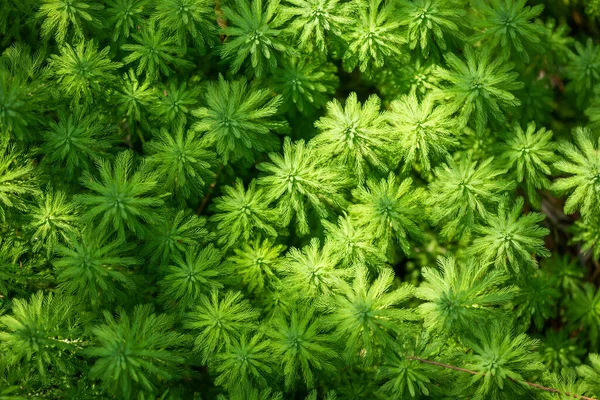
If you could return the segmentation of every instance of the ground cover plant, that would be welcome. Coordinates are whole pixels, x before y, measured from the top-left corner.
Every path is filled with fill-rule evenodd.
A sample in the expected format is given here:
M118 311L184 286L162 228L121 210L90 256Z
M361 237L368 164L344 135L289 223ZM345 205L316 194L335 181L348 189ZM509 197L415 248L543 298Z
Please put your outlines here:
M600 387L600 0L0 0L0 399L217 399L221 400L318 399L599 399Z

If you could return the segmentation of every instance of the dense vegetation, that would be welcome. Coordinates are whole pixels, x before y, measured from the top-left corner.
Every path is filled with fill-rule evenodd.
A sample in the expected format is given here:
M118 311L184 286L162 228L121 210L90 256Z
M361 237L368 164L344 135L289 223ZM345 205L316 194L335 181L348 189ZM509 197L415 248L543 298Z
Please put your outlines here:
M600 45L599 0L0 0L0 399L208 399L257 400L280 399L537 399L600 398Z

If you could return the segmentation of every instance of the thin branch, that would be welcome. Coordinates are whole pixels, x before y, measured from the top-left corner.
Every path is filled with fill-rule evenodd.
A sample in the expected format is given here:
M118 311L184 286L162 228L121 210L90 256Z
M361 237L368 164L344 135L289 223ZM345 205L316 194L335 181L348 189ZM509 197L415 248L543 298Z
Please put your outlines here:
M548 392L553 393L563 394L577 399L588 400L598 400L595 398L589 397L568 392L563 392L559 390L534 383L526 381L521 382L509 377L512 382L519 383L523 383L531 387ZM484 375L486 374L459 367L435 361L424 359L414 356L409 356L408 359L418 361L422 363L428 364L469 374L474 375Z

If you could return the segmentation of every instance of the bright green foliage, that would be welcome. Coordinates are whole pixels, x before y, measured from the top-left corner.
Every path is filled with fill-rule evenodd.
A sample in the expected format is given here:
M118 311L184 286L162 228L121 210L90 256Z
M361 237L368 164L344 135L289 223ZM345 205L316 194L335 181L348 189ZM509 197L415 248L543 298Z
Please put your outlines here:
M600 126L600 91L597 89L589 103L589 106L585 109L585 113L589 120L589 127L595 130Z
M124 252L127 248L122 241L109 241L88 227L79 238L73 236L69 237L69 246L60 245L56 246L57 257L53 263L56 269L57 280L60 284L59 288L68 294L84 300L86 305L96 311L104 304L109 304L118 299L123 299L125 292L133 288L133 283L127 273L126 268L140 263L135 258L124 256Z
M566 76L571 80L567 86L567 90L577 93L576 102L579 107L586 105L589 98L598 83L600 83L600 46L594 44L590 37L585 45L579 42L575 43L576 53L570 53L570 61L567 65L565 71Z
M480 266L472 259L461 262L452 257L440 257L438 261L439 269L425 268L422 272L425 281L415 290L415 296L425 302L418 306L418 310L424 319L424 324L427 329L439 335L459 335L464 332L469 332L474 326L482 321L488 321L486 324L499 317L503 306L513 299L515 292L514 288L506 285L509 277L502 271L497 269L489 270Z
M3 359L0 368L8 371L21 365L35 371L43 381L47 381L49 373L59 373L66 374L70 369L70 362L69 357L78 346L77 341L79 327L76 305L73 298L65 296L56 296L51 293L44 295L41 291L32 295L29 301L22 299L15 299L12 308L12 314L0 316L0 348L3 354Z
M78 40L83 39L85 34L88 33L90 28L101 28L102 24L98 16L98 10L103 10L103 5L97 2L88 0L42 0L36 15L37 19L43 20L41 27L41 36L47 39L53 35L58 45L64 44L66 39L72 35Z
M553 372L557 372L562 369L581 364L580 358L582 353L581 348L576 345L576 338L569 338L564 330L558 333L551 330L547 332L542 343L541 343L539 352L545 365ZM584 391L579 391L575 393L581 393Z
M284 251L285 246L274 244L268 239L261 240L259 237L252 241L245 243L234 250L235 255L228 258L232 269L236 274L240 275L243 283L250 292L262 293L266 289L276 286L279 281L279 276L282 272L281 259L280 255Z
M433 366L402 356L393 351L388 357L385 363L379 370L379 376L385 381L381 387L382 392L390 393L393 398L419 398L420 395L429 396L437 392L436 386L430 378L438 372Z
M331 373L335 371L334 362L338 357L327 334L319 320L313 308L309 307L293 308L290 317L280 315L271 322L271 328L267 332L270 339L273 355L277 357L283 367L283 372L286 388L294 387L298 379L302 380L307 387L313 387L316 373Z
M158 174L144 171L143 167L133 172L133 152L125 151L118 154L113 164L102 160L97 163L100 177L99 181L89 173L84 173L81 179L81 184L93 193L76 195L75 200L88 207L84 215L85 220L99 222L99 228L118 232L119 237L124 238L126 229L136 235L143 236L145 231L144 222L150 221L154 214L154 208L163 204L163 200L154 195L158 182Z
M376 68L382 67L387 62L393 63L395 58L401 54L400 49L405 40L399 30L400 22L394 19L394 7L392 3L381 0L371 0L367 1L356 1L352 3L354 22L346 24L346 31L343 38L349 43L343 56L344 69L351 72L358 66L361 72L371 73Z
M115 93L115 101L118 111L121 116L126 116L132 120L138 121L142 121L145 114L154 98L154 92L150 85L149 81L140 82L131 68L127 73L123 75L122 83L119 91Z
M282 286L289 295L295 298L317 299L323 296L330 295L337 291L344 282L344 278L348 276L348 270L337 268L337 260L334 256L330 247L327 243L321 249L318 238L312 238L309 245L305 246L301 250L297 248L291 248L282 264L283 273L285 276L283 279Z
M532 21L541 13L544 7L543 5L537 5L533 7L527 6L527 0L493 0L489 1L477 0L475 4L476 11L480 14L474 20L475 27L482 32L473 36L473 41L481 41L492 49L501 48L502 57L507 60L511 58L511 53L516 55L525 62L529 62L530 53L539 53L544 49L543 40L545 33L545 27Z
M505 122L505 111L521 104L512 92L522 87L522 83L517 80L519 73L513 70L513 64L505 61L501 58L492 59L491 51L483 49L476 53L472 47L465 47L465 62L452 53L446 53L445 58L449 69L440 69L438 73L442 79L448 82L448 86L437 91L439 97L447 101L451 109L458 112L458 122L464 126L474 117L475 126L478 132L482 132L487 125L490 118L500 123Z
M527 273L532 268L537 266L536 256L547 257L551 254L544 246L544 237L550 233L548 229L539 225L545 218L544 214L533 212L523 215L522 211L524 203L523 197L518 197L511 209L506 198L499 203L497 213L489 213L485 220L485 224L479 224L474 227L475 237L469 252L483 262L491 262L497 267L501 267L515 274Z
M254 388L250 386L244 386L246 387L234 388L231 392L229 397L226 397L222 394L218 395L216 400L283 400L283 396L281 392L273 392L271 388L261 389Z
M269 375L273 372L269 364L272 360L270 352L270 342L259 334L255 334L249 341L244 334L239 341L234 341L230 348L224 352L216 355L213 361L215 365L214 370L218 375L215 380L215 383L235 392L237 388L242 389L248 387L258 386L262 387L267 386Z
M171 81L164 89L160 97L160 101L152 110L153 115L162 122L168 122L175 130L183 127L187 124L188 117L191 113L191 108L197 104L201 92L200 87L194 87L188 88L185 82L177 86L176 81Z
M525 327L529 327L532 320L534 325L540 332L543 328L545 321L556 316L556 307L560 297L560 292L556 287L556 282L552 279L553 277L539 270L534 273L527 276L516 283L519 285L519 292L515 300L517 315L522 320Z
M589 283L584 283L582 288L579 288L573 291L573 298L567 304L567 315L571 327L576 328L585 327L589 338L592 344L592 349L597 352L600 347L597 342L600 337L600 292L593 286Z
M23 265L21 260L25 249L22 246L16 245L14 238L4 237L0 241L0 306L4 306L3 299L18 295L23 295L28 287L28 285L35 277L32 272L31 263Z
M184 360L180 349L185 342L182 335L172 330L174 320L165 314L155 314L152 305L137 305L131 314L120 309L116 318L108 312L104 312L105 323L92 329L96 345L85 350L85 355L97 359L90 371L92 377L101 379L104 387L108 392L122 398L134 398L146 394L156 396L157 392L156 383L160 380L172 380L180 376L180 365Z
M359 226L347 213L338 217L337 225L328 221L323 221L323 225L327 233L326 239L336 258L340 260L342 266L346 268L354 268L363 265L376 270L385 266L386 257L374 243L375 239L371 236L372 232Z
M106 47L98 52L96 42L92 40L88 42L82 41L73 46L66 42L60 49L60 55L54 54L50 55L50 67L60 89L67 98L72 97L75 103L82 99L89 101L105 95L104 87L111 86L114 77L113 72L121 67L121 63L111 61L109 54L110 48Z
M478 218L486 218L489 214L489 207L501 201L501 192L507 190L511 185L509 181L505 181L499 178L503 171L495 169L491 158L479 163L462 157L458 163L449 157L446 164L436 169L435 174L436 179L429 185L429 201L432 207L432 218L439 224L443 224L441 234L448 238L460 237L472 230Z
M223 287L218 278L228 272L222 261L221 251L210 245L204 248L194 247L188 247L184 255L174 254L172 258L172 264L164 269L164 277L159 283L162 299L166 305L177 309L184 310L195 304L197 299L203 294L212 290L219 289Z
M46 256L50 258L57 244L61 244L68 243L71 236L77 232L79 221L79 211L76 205L72 202L68 200L65 192L47 189L43 194L31 208L30 213L31 220L27 225L27 229L30 233L31 240L34 251L44 251Z
M350 18L344 14L343 9L339 4L339 0L287 0L281 11L284 15L291 17L291 21L288 26L289 30L296 34L300 46L310 50L315 49L322 53L327 53L327 41L335 38L339 38L342 34L343 27L351 22Z
M345 282L331 300L332 311L326 323L334 329L333 337L344 346L344 357L347 362L358 361L368 365L372 364L381 351L394 345L395 335L401 330L405 321L415 320L414 314L410 310L397 307L409 299L413 293L413 288L405 285L392 289L393 279L393 272L389 269L384 269L374 281L370 282L366 268L358 268L354 279L351 284Z
M216 224L216 229L218 236L218 243L227 247L231 247L238 243L240 239L246 241L258 233L273 237L278 236L275 227L277 223L277 213L269 206L269 202L265 193L262 189L256 187L256 179L250 182L246 191L242 179L237 179L234 186L228 186L223 188L224 195L214 200L214 208L215 214L210 217L210 221Z
M575 369L571 368L563 368L560 373L544 374L544 380L558 391L553 397L562 400L569 400L573 398L573 394L578 393L585 393L584 382L581 380L577 379L577 373Z
M331 155L333 159L343 165L347 165L349 170L354 173L361 182L365 179L366 174L374 170L383 171L388 171L388 161L392 144L390 128L386 120L386 114L380 111L381 105L380 99L375 95L370 96L364 104L358 102L356 93L352 92L347 99L344 108L339 101L335 100L327 104L327 114L315 123L320 132L314 139L315 146L321 151Z
M597 17L600 13L600 3L596 0L590 0L585 3L585 13L593 17Z
M137 63L136 73L141 76L142 72L149 81L157 81L161 76L171 76L174 72L172 67L181 68L190 68L194 65L189 61L181 57L185 50L178 46L174 38L167 35L165 31L156 28L154 23L143 24L138 33L131 34L137 44L123 44L120 49L131 53L122 59L124 64Z
M599 0L0 0L0 400L30 399L206 400L393 400L414 399L457 400L600 399L600 296L600 186L600 130Z
M577 220L573 226L573 231L574 235L572 239L572 242L581 244L581 252L590 254L594 260L600 259L600 246L598 245L600 242L600 231L597 229L598 225L598 217L592 217L594 218L582 219Z
M186 46L189 38L195 48L203 52L207 47L211 47L215 44L217 37L216 33L215 6L213 0L162 0L157 2L153 18L159 21L162 28L175 35L178 40L178 44L182 46Z
M455 147L458 143L455 137L455 125L454 120L450 118L451 110L444 106L435 105L433 96L427 95L420 102L415 93L413 93L391 103L392 112L389 119L394 133L398 139L398 143L404 162L404 169L417 165L425 171L429 172L432 168L432 162L444 159L449 155L449 150Z
M206 106L193 111L194 116L201 119L192 126L196 130L204 133L204 138L210 145L215 146L217 153L226 165L230 161L236 161L243 159L248 162L254 161L255 152L271 151L276 148L277 141L273 133L285 129L286 123L275 118L281 101L281 96L273 96L268 90L249 85L245 79L228 82L221 75L218 82L211 82L208 86L206 92Z
M265 314L265 320L270 321L277 316L282 315L286 316L290 315L294 307L297 303L297 298L289 295L289 293L281 282L277 282L272 289L266 290L258 298L260 307L264 308Z
M520 125L515 125L514 129L507 133L501 148L501 152L500 161L503 165L517 181L525 186L528 199L535 207L540 207L540 197L536 190L549 189L551 184L548 177L551 173L550 164L559 160L554 152L556 147L552 139L553 131L547 131L544 127L537 130L534 121L527 125L526 131L523 130Z
M284 111L298 109L301 113L308 114L317 109L327 102L339 83L336 75L337 69L334 65L319 58L314 59L301 57L296 57L282 64L281 68L274 71L273 84L273 90L282 95L282 101L281 110Z
M420 99L425 95L440 88L441 84L440 78L437 72L440 67L433 60L433 56L425 60L419 56L414 56L409 63L392 72L388 70L381 71L378 87L381 93L387 96L400 97L400 94L415 94Z
M129 38L136 27L141 26L146 15L151 5L150 0L104 0L107 6L104 11L106 18L107 25L114 27L112 38L115 42Z
M170 132L164 129L155 135L154 139L146 144L146 149L148 156L147 161L148 167L159 175L165 190L176 195L180 199L186 200L193 196L198 197L202 196L208 181L214 177L213 166L216 162L215 154L207 148L205 144L198 139L194 131L190 130L185 131L181 126Z
M412 187L412 179L408 178L398 182L394 174L390 173L387 178L379 181L368 179L365 185L351 191L355 201L349 208L351 218L355 220L358 226L368 232L371 237L375 238L375 244L385 252L396 241L405 254L411 254L411 243L420 242L424 239L424 234L419 225L422 220L421 216L424 203L424 191Z
M512 399L529 397L531 388L520 383L528 378L537 374L543 368L534 350L538 345L538 341L531 339L524 334L516 334L507 327L500 325L496 320L485 330L474 330L474 338L466 342L474 353L464 355L466 368L479 373L468 378L468 385L474 389L473 399Z
M220 296L218 290L212 290L209 295L204 295L197 300L196 304L186 316L184 323L184 327L192 332L195 338L195 350L199 352L204 362L223 349L229 348L235 340L239 340L242 335L255 329L259 312L251 307L250 303L244 299L241 292L226 291L224 295Z
M577 367L577 372L580 377L584 379L584 387L585 393L591 395L596 396L600 395L600 355L596 354L589 354L589 361L590 365L583 365Z
M284 225L289 225L295 215L296 232L305 236L310 230L308 222L308 212L313 211L321 218L326 218L330 215L329 207L339 208L345 205L346 201L344 197L343 190L351 184L352 180L339 167L324 165L320 161L318 150L312 143L307 144L302 140L292 143L289 137L286 137L283 146L283 155L273 153L269 154L272 163L260 163L257 168L266 173L258 179L258 184L265 188L269 201L276 201Z
M462 25L461 20L465 15L461 0L417 0L413 1L405 0L398 0L399 7L397 11L401 26L405 26L409 47L412 50L418 47L424 57L428 57L432 47L436 50L446 50L448 46L447 47L446 38L454 38L464 40L464 35L461 31Z
M266 0L266 4L261 0L233 0L231 6L222 6L222 12L228 23L221 31L227 38L220 50L220 55L226 60L230 62L230 70L234 73L238 72L244 64L248 65L247 72L259 78L274 70L278 65L281 59L292 57L295 53L294 48L286 42L283 37L285 33L282 29L287 18L278 10L280 6L279 0Z
M24 209L26 204L25 200L30 196L38 194L34 173L34 165L23 157L22 153L16 150L14 146L6 148L0 147L0 221L5 221L6 209L11 208Z
M39 110L47 99L43 83L40 77L43 61L41 53L30 55L30 49L26 46L17 43L6 49L0 58L0 144L12 135L21 140L34 136L31 130L39 121Z
M586 128L577 128L573 133L575 144L564 142L560 143L558 147L559 151L565 158L553 164L555 169L570 175L556 180L551 188L560 193L568 193L569 195L564 206L565 213L571 214L579 210L583 218L587 219L594 215L599 215L600 207L600 158L598 152L600 141L594 138L590 130Z
M185 210L168 210L161 218L157 218L150 227L148 236L145 242L145 246L142 250L142 255L148 257L152 264L166 265L170 259L177 256L181 256L189 247L207 242L211 237L206 227L206 220Z
M58 122L48 121L49 130L45 132L43 137L44 141L40 149L44 157L45 162L63 167L68 179L77 178L81 172L89 170L95 160L107 157L114 141L110 136L114 129L90 113L80 110L71 113L65 110L58 111Z

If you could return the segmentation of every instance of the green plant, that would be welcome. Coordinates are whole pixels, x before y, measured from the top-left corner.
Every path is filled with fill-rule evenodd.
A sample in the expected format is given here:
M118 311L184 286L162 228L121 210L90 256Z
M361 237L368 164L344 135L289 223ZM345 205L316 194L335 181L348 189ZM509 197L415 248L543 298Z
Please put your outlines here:
M371 237L375 238L375 244L384 251L388 249L392 241L396 241L404 253L411 254L410 242L421 242L424 234L419 226L420 219L418 215L419 206L423 205L424 193L412 187L412 179L408 178L398 183L396 176L390 173L386 179L382 179L378 182L373 180L368 180L365 185L352 191L355 202L349 209L351 218L355 220L357 225L368 232Z
M107 312L104 313L105 323L94 328L92 332L94 336L94 344L85 350L85 354L95 360L90 372L91 376L102 380L104 386L109 393L125 397L138 397L143 393L156 394L155 381L160 380L172 380L181 375L180 366L185 359L180 349L184 341L183 336L171 330L173 323L172 319L164 314L155 314L152 305L139 305L129 314L120 309L117 319Z
M240 240L248 241L253 235L260 234L273 237L277 235L275 227L277 214L269 207L269 202L265 192L256 186L256 180L252 180L246 191L242 181L238 179L234 185L223 188L224 195L214 200L214 207L215 213L209 220L216 224L216 229L219 234L218 242L228 247L234 246Z
M429 267L423 271L425 282L416 289L415 296L425 301L417 308L424 319L424 324L427 329L440 334L460 335L461 332L469 332L477 321L485 320L489 318L498 318L502 313L502 306L508 303L515 295L515 288L504 284L510 279L503 271L497 270L489 271L470 259L465 262L459 262L455 259L447 257L438 259L440 271Z
M553 185L552 189L570 194L565 204L564 209L566 213L572 213L577 210L581 210L582 216L586 219L595 214L598 206L597 197L598 190L595 188L599 185L598 178L600 160L597 155L597 151L598 144L588 129L577 129L574 133L575 145L563 142L559 147L559 151L565 158L556 162L553 166L562 172L572 175L556 180Z
M542 38L545 33L544 25L533 23L532 19L538 16L543 11L543 4L532 7L528 6L526 0L513 1L503 0L491 0L490 2L482 1L476 1L476 11L482 15L476 19L476 28L482 32L473 36L474 41L482 40L492 48L501 47L501 56L507 59L511 58L511 52L516 53L525 63L530 60L529 52L540 52L543 48Z
M36 292L29 301L18 299L13 303L11 315L4 315L0 317L0 337L2 341L1 347L7 356L3 360L2 365L3 369L11 369L21 365L26 368L35 369L45 384L48 380L50 374L67 373L72 369L72 360L70 356L78 349L77 333L80 326L77 320L76 304L73 298L66 296L45 295L41 292Z
M145 229L143 222L150 220L156 207L163 204L163 200L154 194L158 184L158 173L141 170L132 171L133 154L130 150L119 153L112 165L102 160L97 163L100 176L99 182L89 173L84 173L81 179L82 185L90 190L90 194L81 194L76 196L76 201L89 207L83 217L90 221L99 220L101 229L116 231L121 238L125 237L125 228L139 236L144 235Z
M335 371L334 360L338 357L326 332L322 325L318 320L314 309L305 307L298 309L293 309L289 317L280 315L272 321L272 328L269 332L273 354L281 359L286 387L293 387L300 376L308 387L312 387L314 383L314 375L315 371L331 372Z
M137 260L131 257L125 257L121 254L127 249L121 241L107 242L106 238L98 237L98 233L88 228L79 239L75 237L70 238L71 247L57 245L56 252L59 258L53 263L57 271L56 279L60 283L59 287L67 293L84 299L91 309L96 310L104 304L113 302L116 298L124 296L126 291L133 289L133 283L122 268L137 264Z
M213 290L222 288L223 286L219 281L219 276L226 272L225 266L222 262L222 256L220 252L211 245L202 249L189 247L183 256L176 255L172 257L173 263L164 269L164 277L159 283L163 300L166 304L179 309L185 310L195 303L205 289Z
M600 143L600 97L600 0L0 0L0 399L244 400L425 399L600 399L600 263Z
M234 7L225 6L222 10L224 16L231 25L222 29L222 33L231 38L221 48L221 56L230 62L230 70L235 73L239 71L245 63L249 64L249 73L260 77L275 69L282 58L288 58L295 53L292 47L282 38L286 34L281 28L286 19L283 14L279 12L279 0L267 0L265 5L262 0L250 2L246 0L233 0Z
M348 11L356 15L354 24L346 27L345 40L349 43L343 57L343 64L345 69L350 71L358 67L361 72L372 72L377 68L383 66L386 61L393 63L395 58L401 54L400 48L406 42L399 29L400 23L392 18L394 9L392 3L388 3L381 0L370 0L366 2L355 1L350 3Z
M419 47L423 56L428 57L432 48L438 51L443 51L448 48L447 39L454 38L464 40L465 36L461 31L462 25L461 20L465 15L464 9L462 9L462 1L424 0L409 1L407 0L401 0L399 3L400 25L406 27L409 46L412 50Z
M64 168L67 178L72 179L78 177L81 172L89 170L94 160L108 157L107 151L112 147L111 138L112 128L102 121L81 110L71 113L61 110L57 122L50 122L48 131L44 132L44 142L40 150L45 156L44 161Z
M469 250L472 255L476 255L484 262L491 262L495 265L516 273L525 273L528 269L537 265L535 255L546 257L551 255L544 246L543 237L549 233L548 229L536 225L545 218L543 214L537 213L530 213L526 215L522 215L524 200L519 197L510 210L505 199L499 203L497 215L489 215L486 219L486 225L478 225L474 227L475 235L472 246Z
M316 147L311 143L306 144L303 140L293 143L287 136L283 148L283 156L273 153L269 154L272 163L262 163L258 165L259 170L264 171L264 175L259 178L257 183L267 191L266 197L269 202L276 201L283 223L287 226L295 215L296 231L305 236L309 231L307 208L317 213L320 218L327 217L330 213L328 206L338 208L344 205L346 201L341 191L349 186L353 180L338 167L320 165Z
M102 27L102 23L97 14L99 10L103 10L103 5L86 0L42 0L35 18L43 20L41 27L41 33L43 38L48 38L53 34L57 43L62 45L66 41L67 37L70 33L78 39L84 38L87 28L98 28Z
M180 127L171 133L163 128L146 146L149 157L147 158L148 168L152 169L160 175L166 191L175 194L183 200L196 196L202 195L208 181L214 177L213 166L216 162L216 156L212 151L208 150L204 143L200 142L194 132L190 130L184 133L184 129Z
M392 145L390 138L391 131L385 118L385 114L380 112L380 99L376 96L369 97L363 106L358 100L356 93L351 93L344 107L336 100L327 104L327 114L315 123L320 132L313 140L318 149L332 155L336 161L343 165L347 165L349 170L356 175L359 181L364 181L366 175L373 170L387 171L387 166L390 155L389 149Z
M391 290L393 276L390 269L384 269L373 283L369 282L367 269L358 268L351 284L344 282L341 286L338 293L331 299L332 310L327 319L327 326L334 328L333 337L336 341L341 342L344 349L343 355L347 362L356 361L371 365L380 352L393 346L394 340L402 328L404 322L416 319L410 310L398 307L399 304L407 300L412 294L413 288L405 285Z
M198 351L204 361L212 357L223 348L229 349L233 342L241 337L245 333L252 331L256 326L256 320L259 314L257 310L252 309L248 301L244 300L241 292L226 291L221 297L218 290L211 290L209 295L202 295L191 310L185 316L184 327L192 332L195 337L195 350Z
M221 75L218 82L210 83L207 89L206 98L207 107L201 107L193 112L194 116L201 119L193 125L195 130L204 133L203 137L210 145L215 146L217 153L225 163L242 159L248 162L254 161L254 152L261 152L273 150L276 146L276 140L273 133L284 129L287 124L273 117L277 114L281 96L272 96L267 90L254 87L249 88L246 79L228 82Z
M60 55L52 54L50 62L51 70L63 94L68 97L72 96L75 103L82 99L88 101L99 98L105 93L103 88L111 84L114 76L112 72L121 67L122 63L112 62L109 56L110 47L106 47L99 52L95 43L93 40L88 43L82 41L73 46L67 43L62 46L60 50Z
M156 25L153 22L145 24L137 33L132 34L135 44L128 43L121 46L121 49L130 53L123 59L123 64L137 63L136 73L139 75L144 74L146 78L152 81L158 80L160 76L168 76L174 73L173 67L182 68L190 68L194 65L189 61L182 58L181 55L185 51L179 47L173 37L168 36L164 30L157 29Z
M429 186L429 200L433 208L432 215L435 221L444 225L441 234L449 238L460 237L473 229L478 218L486 218L489 214L489 207L501 201L500 193L510 188L512 182L498 178L503 172L494 168L493 159L489 158L480 163L462 157L459 164L450 157L445 164L434 171L436 178Z
M475 56L474 50L470 47L465 47L465 62L454 54L448 52L444 57L450 69L440 69L439 76L448 83L447 87L438 91L438 96L447 102L448 106L454 111L458 112L458 120L463 126L468 124L474 116L475 126L478 132L482 132L490 119L502 123L505 119L505 111L520 104L520 100L511 92L521 88L523 84L517 80L518 72L514 71L512 63L508 63L501 58L493 59L489 50L483 49Z

